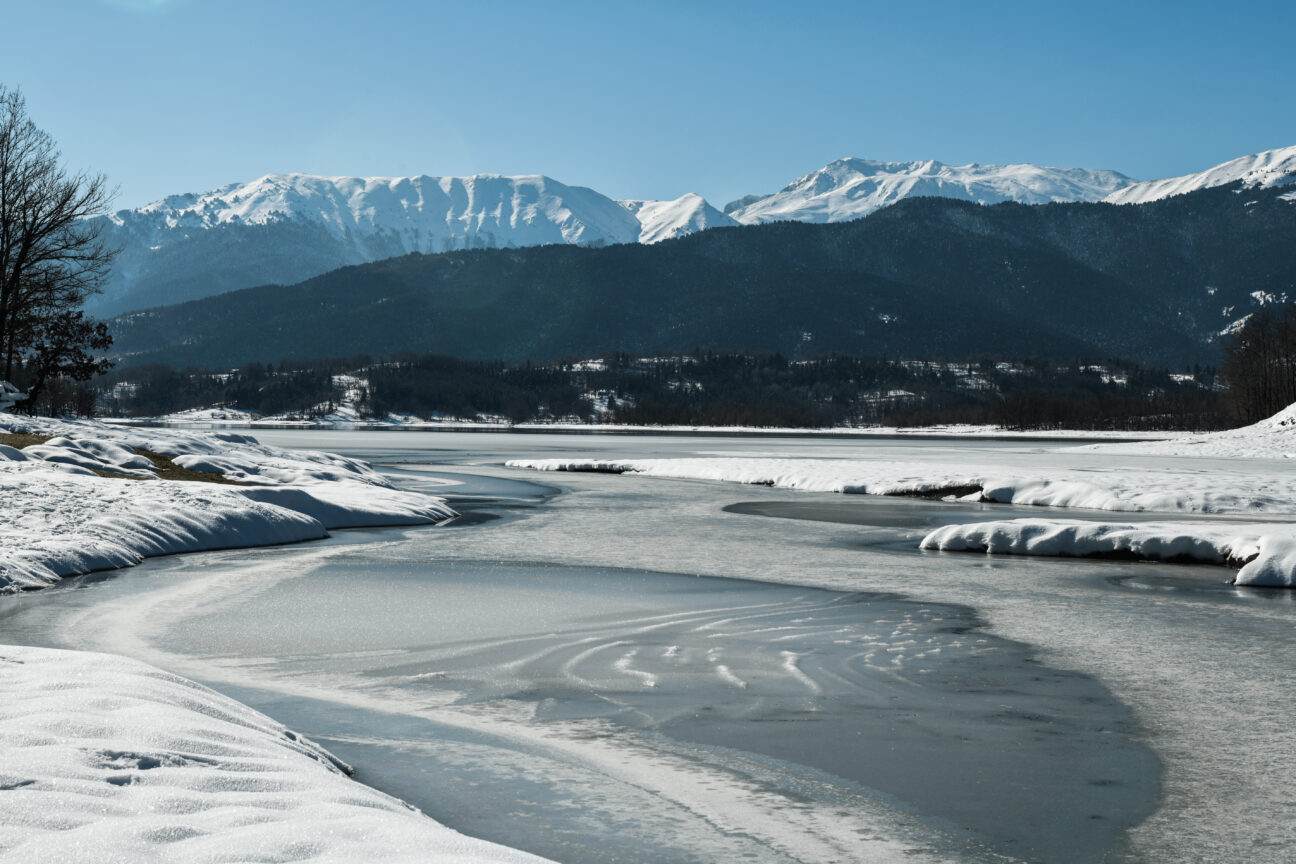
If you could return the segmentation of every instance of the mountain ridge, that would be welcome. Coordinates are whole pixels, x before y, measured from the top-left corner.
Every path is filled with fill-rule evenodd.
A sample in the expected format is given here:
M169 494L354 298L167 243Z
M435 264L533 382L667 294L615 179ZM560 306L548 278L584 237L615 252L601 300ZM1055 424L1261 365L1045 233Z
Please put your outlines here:
M557 243L584 246L661 242L709 229L783 221L837 223L859 218L914 197L938 197L978 203L1153 200L1224 182L1279 183L1296 174L1296 146L1242 157L1195 175L1139 183L1115 171L1044 167L1031 164L951 166L931 159L897 163L847 157L797 178L776 193L741 197L719 210L694 192L669 201L611 198L587 187L565 184L544 175L479 174L468 177L327 177L299 173L269 174L250 182L228 184L206 192L167 196L146 206L101 217L106 243L122 249L100 294L87 301L89 314L105 317L136 309L176 303L266 283L291 284L343 267L416 252L427 254L466 249L524 247Z
M1296 184L1296 145L1246 155L1217 165L1204 171L1176 177L1137 183L1112 193L1103 199L1106 203L1121 204L1135 204L1144 203L1240 181L1246 187L1266 187Z
M170 307L136 312L110 322L124 362L207 366L404 351L435 352L469 359L541 362L608 351L653 352L696 349L775 351L794 357L834 353L914 357L1037 356L1066 360L1118 357L1167 364L1216 362L1218 333L1269 294L1296 293L1296 204L1279 189L1250 189L1238 183L1142 205L1120 207L1099 203L986 206L945 198L913 197L859 220L829 224L784 223L704 231L658 244L581 247L562 245L403 256L337 270L297 284L253 288Z
M922 196L954 198L987 205L1007 201L1032 204L1065 201L1095 201L1135 181L1118 172L1098 169L1056 168L1025 163L1002 165L969 164L955 167L935 160L888 162L850 157L838 160L793 181L778 192L752 200L752 195L730 203L725 212L742 224L759 224L775 221L839 222L862 217L905 198Z

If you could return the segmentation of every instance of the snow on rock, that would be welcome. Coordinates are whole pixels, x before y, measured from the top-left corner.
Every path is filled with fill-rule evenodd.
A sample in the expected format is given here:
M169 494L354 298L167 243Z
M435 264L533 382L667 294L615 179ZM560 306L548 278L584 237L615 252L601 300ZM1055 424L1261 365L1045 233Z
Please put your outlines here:
M641 227L637 242L644 244L651 244L683 236L713 227L733 227L741 224L712 206L702 197L691 192L672 201L623 200L618 202L638 219Z
M1115 171L1043 167L1029 164L949 166L934 160L907 162L886 162L849 158L839 160L794 181L778 193L754 199L750 196L735 202L725 212L741 224L757 224L784 220L821 223L854 220L908 197L948 197L988 204L1010 201L1035 204L1062 201L1095 201L1135 181Z
M50 441L19 450L0 444L0 593L46 586L66 576L136 564L145 557L191 551L276 544L321 538L332 528L437 523L455 515L442 499L397 489L365 463L337 455L310 451L287 451L263 445L245 434L121 428L87 421L76 422L0 415L0 430L54 436ZM134 449L171 456L178 465L258 485L240 486L159 480L152 463ZM120 479L95 475L96 470L129 475Z
M1292 146L1239 157L1202 172L1171 178L1137 183L1111 193L1103 199L1106 203L1123 204L1140 204L1240 181L1248 187L1271 187L1296 183L1296 146Z
M326 751L264 715L197 684L136 661L103 654L0 645L0 792L0 860L28 864L71 864L77 862L311 861L320 864L367 861L460 864L529 864L543 859L459 834L400 801L351 780L344 765Z

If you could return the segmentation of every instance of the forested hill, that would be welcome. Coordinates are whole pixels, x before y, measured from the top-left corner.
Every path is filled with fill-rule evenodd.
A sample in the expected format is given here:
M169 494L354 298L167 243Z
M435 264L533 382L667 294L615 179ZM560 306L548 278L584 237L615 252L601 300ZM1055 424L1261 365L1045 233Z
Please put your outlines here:
M407 256L334 271L292 286L267 286L122 316L111 323L124 360L210 365L409 350L478 359L541 360L607 351L652 352L705 348L776 351L797 357L829 353L960 358L987 354L1057 358L1122 356L1160 365L1215 361L1215 334L1270 298L1296 292L1296 202L1288 189L1244 189L1236 183L1146 204L979 205L940 198L911 198L855 222L821 225L790 223L712 230L653 246L623 245L600 248L554 246Z

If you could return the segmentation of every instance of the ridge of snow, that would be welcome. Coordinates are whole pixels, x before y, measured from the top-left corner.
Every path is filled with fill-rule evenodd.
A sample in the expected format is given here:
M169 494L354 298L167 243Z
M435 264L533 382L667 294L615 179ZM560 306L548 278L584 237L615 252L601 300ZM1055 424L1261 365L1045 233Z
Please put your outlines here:
M1142 182L1114 191L1103 199L1106 203L1121 204L1140 204L1240 181L1248 187L1272 187L1296 183L1296 145L1247 155L1220 164L1205 171L1171 178Z
M759 224L773 221L838 222L859 218L907 197L947 197L987 204L1011 201L1034 204L1064 201L1095 201L1136 181L1114 171L1036 166L1027 164L950 166L935 160L888 162L845 157L797 179L778 192L752 201L749 197L732 202L729 215L742 224Z

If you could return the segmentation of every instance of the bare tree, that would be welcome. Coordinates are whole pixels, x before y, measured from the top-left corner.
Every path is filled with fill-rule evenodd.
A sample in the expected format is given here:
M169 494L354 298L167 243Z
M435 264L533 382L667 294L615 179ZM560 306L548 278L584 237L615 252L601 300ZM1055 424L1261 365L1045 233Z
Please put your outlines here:
M1266 418L1296 402L1296 306L1284 305L1279 307L1265 306L1249 316L1241 328L1230 336L1225 343L1225 358L1220 371L1229 384L1235 412L1244 423L1253 423Z
M110 342L104 328L84 318L78 310L88 296L97 292L116 252L102 241L100 223L88 218L108 212L113 193L102 174L70 173L60 165L61 155L52 138L29 119L23 94L0 85L0 371L0 379L11 380L18 369L41 369L41 384L51 374L89 377L102 363L89 362L85 349L104 350Z

